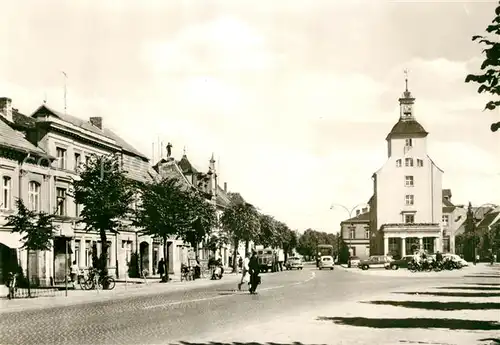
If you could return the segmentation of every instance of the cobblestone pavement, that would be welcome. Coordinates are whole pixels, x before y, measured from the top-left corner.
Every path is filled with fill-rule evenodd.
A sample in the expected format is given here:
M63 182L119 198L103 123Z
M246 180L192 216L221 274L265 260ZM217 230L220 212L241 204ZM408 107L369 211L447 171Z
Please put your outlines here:
M470 270L464 270L461 276L437 277L433 275L418 275L408 276L403 282L397 278L370 276L348 272L341 270L329 282L338 290L343 285L338 283L338 279L350 280L357 276L360 280L358 284L366 291L355 296L349 294L341 301L334 297L321 306L316 304L299 314L283 315L272 322L260 321L252 322L237 329L230 329L220 332L182 339L185 344L251 344L256 345L271 342L279 344L378 344L383 345L398 344L445 345L500 344L500 266L492 267L482 265ZM387 286L385 282L397 280L400 285ZM365 283L367 278L376 279L371 283ZM350 286L353 290L360 291L353 287L354 281L350 281ZM381 285L383 289L372 288ZM326 277L318 275L318 280Z
M346 300L354 300L366 294L366 291L379 291L406 284L404 280L359 276L337 270L328 272L305 269L301 271L280 272L276 274L262 275L263 284L259 288L260 294L251 296L246 292L235 292L237 278L233 281L216 285L209 285L195 289L153 293L146 295L67 306L3 313L0 320L0 341L3 345L26 344L155 344L170 343L175 340L196 337L202 338L207 335L232 329L239 329L249 322L262 322L270 324L279 318L299 314L306 310L314 310L322 307L326 304Z

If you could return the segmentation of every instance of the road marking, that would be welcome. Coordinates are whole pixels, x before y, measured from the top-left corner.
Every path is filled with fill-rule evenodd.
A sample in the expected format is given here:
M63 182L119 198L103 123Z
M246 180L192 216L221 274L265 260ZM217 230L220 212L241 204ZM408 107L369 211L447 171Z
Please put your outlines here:
M143 307L142 309L148 309L161 308L183 304L200 302L213 300L230 297L237 295L248 294L245 292L241 293L237 291L233 294L214 296L202 298L187 300L178 301L155 305ZM315 272L312 272L310 277L303 281L292 283L287 285L283 285L275 286L259 289L259 291L266 291L278 289L283 288L289 286L294 286L306 283L314 279L316 275Z

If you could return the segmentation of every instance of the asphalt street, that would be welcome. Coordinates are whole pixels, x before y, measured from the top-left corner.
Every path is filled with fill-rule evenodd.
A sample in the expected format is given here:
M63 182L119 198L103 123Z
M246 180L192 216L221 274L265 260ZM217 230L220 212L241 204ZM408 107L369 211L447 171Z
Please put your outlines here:
M301 271L287 271L274 274L262 274L262 284L258 290L259 294L251 295L246 291L239 292L235 291L237 281L185 291L158 292L145 296L134 296L124 299L18 312L2 313L0 320L0 344L7 345L24 344L165 344L198 337L203 338L222 330L233 329L254 322L272 322L281 316L293 315L329 304L362 298L366 295L402 286L419 284L414 279L378 277L354 274L338 269L331 271L321 271L311 268L307 268Z

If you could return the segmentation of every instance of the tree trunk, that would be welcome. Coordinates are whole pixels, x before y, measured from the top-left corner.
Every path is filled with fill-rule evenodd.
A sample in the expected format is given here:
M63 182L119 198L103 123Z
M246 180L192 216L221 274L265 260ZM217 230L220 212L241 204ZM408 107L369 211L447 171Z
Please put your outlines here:
M233 273L237 273L238 271L238 263L237 256L238 252L239 240L237 239L235 239L234 242L233 260Z
M26 276L28 287L27 286L28 292L28 297L31 298L31 293L30 284L31 286L30 279L30 273L29 269L30 265L30 251L31 250L27 249L27 263Z
M106 230L101 230L100 232L101 246L101 252L99 260L100 275L103 277L108 275L108 269L107 265L108 261L108 245L107 241ZM108 289L109 285L104 283L108 281L107 280L103 280L103 289Z
M163 281L166 282L170 281L169 280L169 266L168 247L167 236L164 236L163 238L164 248L163 246L163 251L165 262L165 273L163 277Z
M249 251L249 240L245 240L245 257L246 255Z

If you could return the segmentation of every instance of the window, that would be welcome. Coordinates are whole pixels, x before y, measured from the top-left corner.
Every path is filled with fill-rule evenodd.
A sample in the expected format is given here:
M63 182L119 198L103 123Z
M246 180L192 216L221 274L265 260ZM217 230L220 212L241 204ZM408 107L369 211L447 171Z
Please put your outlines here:
M413 167L413 159L411 158L405 158L405 166L408 167Z
M405 205L410 206L414 205L414 195L405 195Z
M81 163L81 155L79 153L75 153L74 158L75 158L74 161L74 170L77 171L78 171L79 166Z
M397 159L396 162L396 167L401 167L402 165L402 160L401 159Z
M412 176L405 176L405 186L408 187L413 187L414 185L414 177Z
M367 256L367 258L370 254L370 246L366 246L365 249L365 256Z
M90 267L92 264L92 245L90 240L87 240L85 243L85 267Z
M442 215L442 222L443 226L448 226L449 224L449 215Z
M131 260L132 246L132 241L122 241L122 248L125 249L125 258L127 265L130 265Z
M40 212L41 210L40 201L41 203L40 193L41 187L39 183L34 181L30 181L28 187L28 205L29 209L36 212Z
M1 203L0 207L3 209L10 210L11 208L11 178L7 176L4 176L2 180L2 190Z
M352 257L356 256L356 247L351 247L350 249L351 255Z
M349 234L349 238L352 239L356 238L355 237L355 228L350 228Z
M423 249L428 252L431 253L435 252L434 251L434 238L432 237L424 237L423 240Z
M404 217L404 223L409 224L413 224L415 220L414 215L412 214L405 214Z
M405 138L405 146L410 147L412 147L412 140L411 138L407 138L406 140Z
M64 216L66 215L66 189L62 188L56 188L56 199L57 211L57 215Z
M443 252L447 253L450 252L450 239L449 237L447 238L443 238Z
M369 228L365 228L365 239L369 239L370 237L370 230Z
M421 159L417 159L417 167L423 167L423 160Z
M81 209L80 204L79 204L75 201L74 200L75 210L75 217L80 217L81 211Z
M87 156L89 155L85 156L85 163L86 165L90 162L91 156Z
M57 159L57 167L60 169L65 169L66 167L66 150L62 148L57 147L56 149Z
M80 267L80 259L81 245L81 241L79 240L75 240L74 260L75 261L77 266Z

